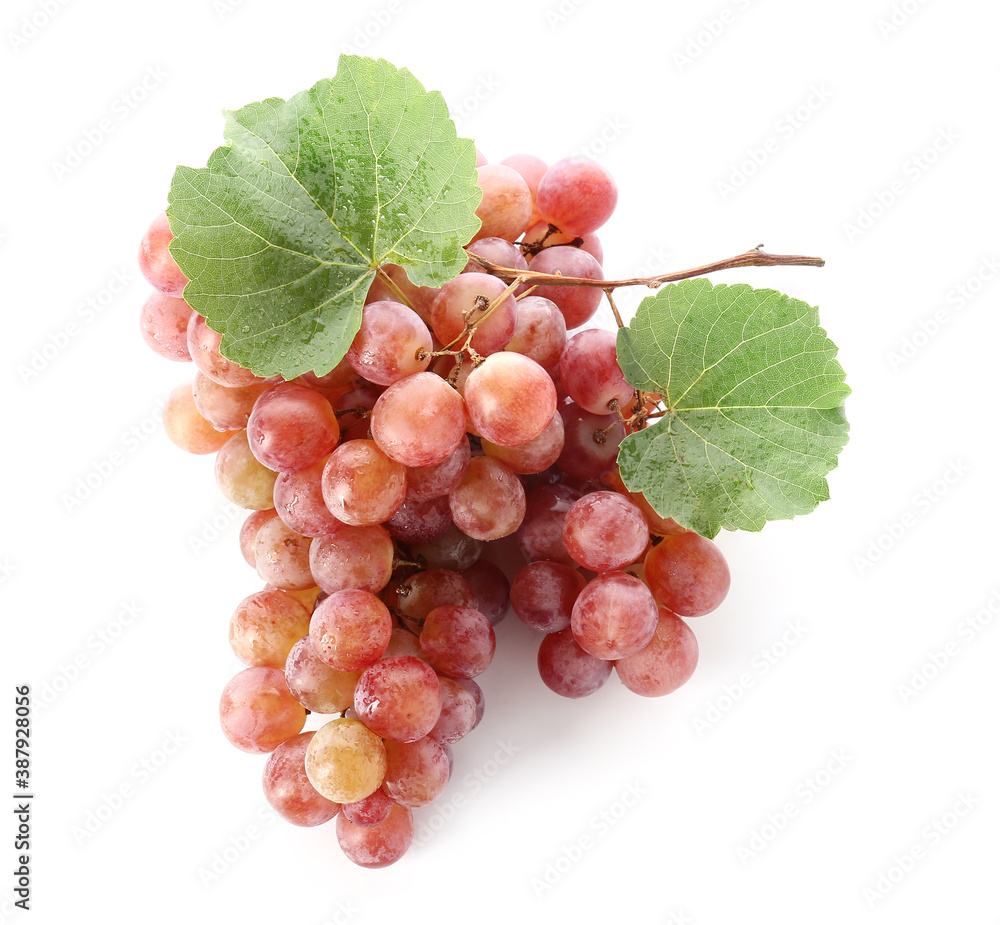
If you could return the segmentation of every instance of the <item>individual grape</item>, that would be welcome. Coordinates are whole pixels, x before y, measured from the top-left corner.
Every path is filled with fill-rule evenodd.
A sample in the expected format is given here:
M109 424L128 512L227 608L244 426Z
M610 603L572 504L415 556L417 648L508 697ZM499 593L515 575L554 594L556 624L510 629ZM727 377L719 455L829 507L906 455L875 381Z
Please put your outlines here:
M472 459L468 470L461 483L449 496L452 516L456 527L464 534L483 541L495 540L514 533L522 522L525 511L525 493L516 475L505 464L487 456L480 456Z
M575 699L588 696L600 688L610 676L613 665L611 661L595 657L584 650L575 639L571 627L545 636L540 644L537 659L538 671L543 682L553 691L562 696Z
M500 446L483 438L481 442L484 454L502 462L517 474L533 474L541 472L554 465L562 452L565 438L563 419L558 413L554 413L550 421L537 437L516 446Z
M561 245L545 248L532 259L530 269L535 272L560 275L566 277L601 280L605 278L599 262L588 252L579 248ZM596 312L604 293L599 287L582 285L544 285L544 295L556 304L564 316L567 329L573 329L589 321Z
M313 540L310 550L310 566L315 583L325 592L332 594L343 589L355 588L377 594L389 582L392 573L394 550L391 538L381 526L354 527L345 525L335 535L319 537Z
M442 710L442 697L440 683L434 670L426 661L410 656L396 656L381 659L366 669L359 680L354 694L354 708L359 719L370 729L384 739L396 742L413 742L425 736L434 728Z
M576 564L566 549L563 539L563 526L568 509L581 497L581 493L566 485L556 484L537 487L526 495L526 507L525 516L516 534L518 543L525 558L530 562L537 560L550 560L568 565Z
M387 819L395 803L381 787L370 795L354 803L343 804L341 811L345 817L352 825L367 828L378 825Z
M605 223L614 211L618 196L617 185L609 172L594 160L583 156L575 156L556 161L539 181L537 193L538 211L541 217L566 233L583 234L594 231Z
M715 543L693 531L681 534L666 536L648 552L645 561L646 580L657 601L678 615L688 617L701 616L714 610L724 601L730 586L730 572L724 556Z
M158 291L148 297L140 312L140 332L145 344L158 355L168 360L184 362L191 360L187 337L187 330L193 311L185 300L166 295ZM522 256L521 261L527 266Z
M474 728L481 722L485 712L485 698L481 688L474 680L463 678L455 678L454 680L472 694L476 702L476 718Z
M560 407L558 413L562 416L564 425L564 445L557 464L566 474L581 480L596 480L616 466L619 447L625 435L624 428L614 414L599 415L588 412L576 404Z
M345 355L335 367L326 374L318 375L314 372L307 372L298 377L294 381L317 391L329 398L337 397L350 388L358 376Z
M259 511L254 511L245 519L240 531L239 541L241 552L244 558L251 567L256 568L255 544L257 535L260 529L264 524L278 516L273 507Z
M305 606L311 615L315 607L318 597L322 593L320 588L314 585L308 588L292 589L279 589L270 583L266 583L263 590L282 590L287 594L293 597Z
M366 304L378 301L395 301L400 300L411 308L429 326L429 314L430 306L438 292L437 288L413 285L403 268L393 263L381 266L366 296Z
M609 491L595 491L587 494L574 503L566 515L563 528L563 539L567 550L575 561L586 568L599 573L619 570L640 558L649 543L648 527L640 509L620 493Z
M404 579L392 582L385 590L383 598L387 605L399 615L410 628L418 632L428 614L437 607L452 604L468 607L478 607L478 601L468 581L457 571L441 568L430 568L415 573Z
M465 386L465 402L470 417L480 436L492 443L508 447L521 445L538 437L550 422L556 410L556 390L548 373L532 359L516 353L502 352L490 356L470 373Z
M340 530L343 525L331 512L325 503L322 488L322 477L328 457L324 457L308 467L294 472L280 472L274 484L273 497L276 513L289 528L302 535L312 537L330 535Z
M420 646L425 658L437 671L455 678L475 678L489 667L495 653L496 639L492 626L483 614L474 608L453 605L435 607L425 618L420 635Z
M496 626L506 615L510 604L509 592L511 586L504 572L494 563L481 559L460 573L471 587L476 602L474 606L486 617L492 626ZM456 600L450 603L461 603Z
M411 554L419 560L423 560L428 568L444 568L462 571L478 561L483 549L483 541L469 536L453 524L443 536L429 543L411 544Z
M416 503L425 502L448 495L461 481L467 470L471 456L471 449L468 439L462 439L451 455L442 462L435 465L407 469L407 498Z
M252 510L266 510L273 507L273 492L277 473L261 464L253 455L250 449L245 431L238 431L231 436L219 450L215 462L215 475L218 486L227 499L238 506Z
M404 501L406 494L406 470L403 464L385 455L373 440L355 439L338 446L329 457L322 475L322 495L326 505L338 520L353 526L373 526L388 520Z
M694 634L680 617L661 607L654 636L644 649L633 655L615 662L615 668L623 684L634 693L649 697L663 696L672 692L684 684L694 672L698 659L698 645Z
M567 341L566 322L562 313L554 302L547 298L537 295L529 295L518 300L518 315L514 333L504 350L525 355L547 370L557 366Z
M165 402L163 410L163 425L168 438L181 449L192 454L203 455L220 450L234 435L233 431L219 432L198 411L194 403L192 383L182 383L173 389Z
M340 671L352 671L363 670L377 661L383 654L390 640L392 629L392 620L388 610L379 598L368 592L354 589L343 589L324 598L314 609L311 624L307 628L315 654L328 665Z
M338 420L342 442L354 439L369 439L370 416L376 402L384 390L380 386L361 381L348 391L340 395L331 403Z
M287 685L294 698L307 709L316 713L341 713L353 704L354 691L362 671L340 671L331 667L314 652L308 631L290 650L284 668Z
M594 328L578 332L568 340L559 362L560 377L568 394L577 405L594 414L608 414L620 410L626 415L631 412L635 394L633 388L625 379L617 360L616 336L610 331Z
M647 587L635 577L621 572L607 572L591 580L577 598L573 608L571 626L574 637L583 649L595 657L613 660L634 655L649 643L656 628L658 616L657 605Z
M422 542L430 542L444 535L453 524L448 497L437 498L424 502L414 502L407 496L403 503L385 523L385 528L393 538L405 543Z
M504 166L509 167L517 172L524 179L532 198L532 213L529 219L529 225L538 220L537 203L537 190L539 182L548 169L546 162L533 154L514 154L500 162Z
M387 766L383 789L398 804L411 808L416 808L430 804L442 794L450 778L451 764L446 746L426 735L419 740L406 742L386 741Z
M247 425L248 442L254 455L264 466L279 471L296 471L307 467L333 451L340 437L340 430L334 410L322 395L313 390L293 382L277 384L264 392L255 403Z
M221 350L221 335L207 325L205 318L193 312L187 330L188 349L191 358L197 367L209 378L221 385L229 387L237 387L246 386L265 381L258 377L251 371L222 355Z
M382 823L369 827L354 826L341 812L336 821L336 830L338 842L346 857L358 866L371 869L384 868L399 860L410 846L414 835L414 824L411 809L394 803L388 816Z
M401 627L396 627L393 631L389 644L382 658L398 656L411 656L417 658L421 657L418 637L408 629Z
M229 642L237 658L246 665L284 669L289 652L296 642L309 631L310 613L302 603L282 590L256 592L241 600L230 620L229 631Z
M465 248L467 253L481 257L500 267L518 270L528 270L528 264L519 247L501 237L488 237L475 240ZM488 273L487 269L471 258L462 273ZM527 286L522 286L515 290L515 296Z
M557 632L570 626L574 603L587 584L587 580L579 571L566 564L543 560L527 564L515 576L511 585L510 598L512 608L519 619L528 626L545 633Z
M525 230L534 210L532 195L523 177L516 171L507 166L487 164L477 169L477 183L483 192L483 197L475 212L483 224L472 240L497 236L514 242Z
M188 280L180 269L169 250L169 244L173 237L165 211L159 215L151 222L141 241L138 257L138 265L145 279L159 291L169 296L180 297Z
M457 349L462 346L467 338L467 323L478 323L470 342L471 347L483 357L503 350L509 342L516 328L517 316L517 303L512 293L504 297L488 317L480 321L481 316L493 302L501 297L508 285L493 275L474 273L460 275L443 285L431 308L431 319L434 335L441 344Z
M380 396L373 409L370 422L372 437L386 455L408 467L423 467L436 465L448 459L465 438L465 410L461 395L434 373L424 371L392 385Z
M317 730L307 749L305 760L306 773L311 784L319 793L331 801L343 804L356 802L368 796L382 785L386 768L386 754L382 739L357 719L339 718L328 722Z
M428 733L428 737L443 745L449 745L459 740L472 731L477 722L478 707L475 695L458 680L443 676L439 678L442 696L442 709L438 720L432 730Z
M341 810L341 804L330 801L316 791L309 781L305 771L305 754L314 732L304 732L282 743L268 756L263 775L263 790L269 805L286 820L298 826L310 827L322 824L335 817Z
M272 751L283 742L298 734L305 723L306 711L289 692L283 673L280 669L265 667L249 667L236 674L225 686L220 701L220 722L226 738L239 749L254 754L264 754Z
M521 241L521 249L528 257L530 266L530 259L544 248L564 245L577 247L591 254L599 264L603 264L604 258L603 247L599 238L595 233L584 235L574 235L561 232L557 227L545 221L539 221L532 224L525 233Z
M255 401L270 385L263 381L245 386L230 387L221 385L207 376L200 369L195 377L193 389L194 402L200 414L213 425L217 431L245 429Z
M254 546L255 566L258 574L263 580L283 589L291 590L311 588L316 585L310 570L310 539L291 530L279 519L273 519L262 525L258 531Z
M430 362L433 346L430 332L420 316L410 308L396 301L381 300L366 304L362 313L361 325L347 353L349 363L359 375L372 382L386 386L426 369Z

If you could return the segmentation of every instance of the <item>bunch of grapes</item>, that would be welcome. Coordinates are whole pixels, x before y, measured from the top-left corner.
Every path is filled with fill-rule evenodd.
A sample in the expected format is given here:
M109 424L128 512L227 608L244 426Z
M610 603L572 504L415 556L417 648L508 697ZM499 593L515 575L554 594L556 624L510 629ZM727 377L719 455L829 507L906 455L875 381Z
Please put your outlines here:
M148 345L163 358L195 363L195 381L176 387L163 416L168 437L192 454L216 453L215 476L224 497L250 512L239 534L242 554L266 586L238 603L229 623L230 646L245 667L224 688L219 709L223 731L236 748L268 756L263 789L274 810L296 825L312 826L336 819L337 838L348 858L367 868L394 863L413 841L413 809L430 804L444 791L453 768L452 745L473 730L483 717L483 694L475 680L494 659L495 625L510 611L542 635L536 666L547 687L571 699L593 694L615 671L624 685L641 696L663 696L687 681L695 668L698 644L684 620L713 611L729 591L729 569L715 544L661 516L622 483L615 464L619 443L659 401L627 385L616 358L614 334L597 328L567 334L592 319L604 294L600 287L519 282L509 271L537 270L550 276L603 281L598 229L615 209L618 188L606 170L587 158L566 158L550 167L534 156L520 154L494 166L479 160L481 230L469 245L466 271L437 289L414 286L400 266L383 267L368 292L359 330L343 360L329 374L263 380L220 354L220 338L182 298L186 280L168 250L171 234L165 214L154 220L141 243L140 266L155 290L141 310L141 330ZM486 544L513 535L526 563L506 573L481 555ZM333 717L314 731L302 732L308 712Z

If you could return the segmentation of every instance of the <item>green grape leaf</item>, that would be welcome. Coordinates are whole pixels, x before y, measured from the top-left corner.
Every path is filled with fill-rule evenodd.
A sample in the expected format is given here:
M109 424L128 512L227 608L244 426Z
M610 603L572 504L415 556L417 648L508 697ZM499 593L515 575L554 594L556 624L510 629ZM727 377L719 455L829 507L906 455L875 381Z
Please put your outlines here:
M621 477L629 491L641 491L656 511L711 539L722 529L761 530L767 520L785 519L811 511L830 496L825 476L834 468L849 431L842 405L850 391L836 357L837 349L819 325L817 309L778 292L744 285L713 285L703 278L666 286L641 303L630 325L619 330L617 344L619 363L628 382L637 389L662 395L666 415L623 440L618 457Z
M457 275L468 262L463 248L481 226L474 212L480 200L473 141L458 138L441 93L426 91L410 72L380 60L342 55L336 75L287 100L271 98L225 114L225 145L214 150L205 168L178 167L172 180L167 215L175 237L169 249L189 281L183 296L222 337L222 354L261 376L281 375L288 379L309 371L324 375L342 359L359 328L365 296L379 266L400 264L415 285L438 286Z

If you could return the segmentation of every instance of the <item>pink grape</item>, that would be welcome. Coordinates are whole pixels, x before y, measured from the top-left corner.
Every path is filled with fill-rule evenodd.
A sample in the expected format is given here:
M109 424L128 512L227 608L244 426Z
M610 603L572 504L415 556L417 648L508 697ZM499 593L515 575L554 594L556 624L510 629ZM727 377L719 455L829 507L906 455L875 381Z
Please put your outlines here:
M596 415L572 404L558 408L558 413L562 416L564 425L564 445L557 464L566 474L581 480L595 480L615 468L619 447L625 435L624 429L615 415Z
M283 590L256 592L243 599L238 605L230 620L229 633L230 644L236 657L246 665L270 667L284 669L287 657L294 644L309 630L310 613L302 603Z
M678 615L688 617L701 616L714 610L722 603L729 591L731 576L724 556L716 544L693 531L665 537L648 552L645 561L646 580L657 601Z
M576 235L564 233L546 221L537 221L528 228L521 241L522 251L530 257L548 247L565 245L578 247L592 255L599 264L603 264L604 258L603 247L599 238L595 233L584 235Z
M362 671L340 671L331 667L316 654L308 634L299 639L289 652L284 668L287 685L294 698L312 713L341 713L353 704L354 691Z
M145 344L158 355L168 360L184 362L191 360L187 337L187 330L193 311L186 301L181 298L169 296L157 291L150 295L140 310L140 332Z
M617 361L616 338L611 332L601 329L587 329L576 334L567 342L559 362L559 369L561 380L568 394L577 405L594 414L608 414L620 409L625 415L631 411L634 400L634 390L626 381Z
M485 454L502 462L517 474L535 474L543 471L555 464L562 452L565 438L563 418L555 412L546 427L534 438L524 443L514 446L501 446L481 438L482 447Z
M404 855L412 842L414 833L413 811L394 802L388 817L381 823L368 827L355 826L341 812L336 821L336 830L338 842L346 857L358 866L371 869L383 868L396 862Z
M254 546L255 563L258 574L263 580L283 589L292 590L311 588L316 585L310 570L310 539L289 529L280 519L273 519L262 525L257 534Z
M391 638L392 620L388 610L379 598L368 592L355 589L343 589L327 596L317 605L313 613L311 624L307 627L313 650L322 661L340 671L364 670L373 664L382 656Z
M406 471L404 465L384 454L373 440L356 439L347 442L335 449L328 459L322 475L322 495L327 507L341 522L355 526L373 526L388 520L404 501L406 493Z
M445 534L438 539L428 543L411 544L410 548L413 556L424 561L428 568L446 568L460 571L469 567L479 559L484 545L483 541L467 535L453 524Z
M472 731L477 722L478 707L476 698L472 692L457 680L442 675L439 679L442 696L442 709L438 720L432 730L428 733L428 737L443 745L449 745L459 740Z
M188 280L180 269L169 250L169 244L173 237L165 211L157 216L150 224L141 241L138 258L139 267L145 279L159 291L169 296L180 297Z
M442 462L434 465L407 469L407 498L418 503L446 496L460 483L468 468L471 457L471 449L468 439L462 439L452 454Z
M582 648L595 657L613 660L634 655L649 643L657 626L658 611L656 602L646 586L639 579L621 572L607 572L591 580L577 598L572 611L571 627L574 636Z
M649 697L663 696L672 692L684 684L694 672L698 659L698 645L694 634L682 619L665 608L661 607L657 626L653 637L647 646L638 653L615 662L615 669L624 685L632 692Z
M517 446L537 438L550 422L556 410L556 391L550 376L539 364L527 357L516 353L502 352L490 356L470 373L465 386L465 400L469 415L480 436L499 446Z
M283 472L278 474L273 490L273 499L277 515L292 530L307 537L316 537L330 535L339 531L344 524L333 515L325 503L322 488L322 477L328 457L324 457L308 467L294 472Z
M466 437L464 404L459 393L434 373L424 372L409 377L392 385L380 396L373 409L371 417L371 434L384 454L408 467L425 467L442 463L451 456Z
M568 485L557 484L542 486L534 489L526 495L526 509L524 518L517 532L517 540L523 554L529 562L542 559L550 560L568 565L576 565L575 561L570 555L563 540L563 527L566 514L570 508L582 495Z
M492 275L478 273L461 274L443 285L431 308L431 319L434 335L441 344L458 350L469 336L465 333L467 323L479 322L471 338L471 347L483 357L504 350L514 333L517 320L517 303L513 294L505 296L485 320L480 320L483 314L493 302L501 297L508 285Z
M473 729L481 722L485 712L485 698L481 688L473 679L457 678L452 680L454 680L472 694L476 703L476 717Z
M289 382L276 385L262 394L255 403L247 425L248 442L255 457L264 465L276 471L295 471L306 468L333 451L340 437L340 430L334 410L321 394L297 383Z
M538 220L537 203L537 190L539 182L548 169L547 163L535 155L521 153L513 155L500 162L503 166L507 166L519 173L526 183L532 198L532 213L529 219L529 225Z
M510 595L511 605L518 618L529 627L545 633L557 632L570 626L573 607L577 599L587 584L587 580L580 572L566 564L549 561L537 561L528 564L519 571L512 582Z
M257 376L251 371L222 355L221 350L221 335L207 325L205 318L192 312L187 331L188 350L191 358L197 367L208 377L223 386L232 387L246 386L265 381Z
M506 615L510 602L509 594L510 584L504 572L494 563L481 559L461 572L471 588L476 602L475 606L489 621L495 627Z
M424 502L414 502L408 496L384 524L391 537L405 543L432 541L444 535L453 524L448 497L440 497Z
M488 164L478 168L477 182L483 193L483 197L475 212L483 224L472 240L495 236L514 241L525 231L533 211L533 202L531 193L526 182L518 172L506 166Z
M193 387L191 383L182 383L173 389L165 402L163 412L163 425L168 438L176 445L188 453L203 455L220 450L234 435L234 431L219 431L197 411L193 395Z
M393 631L390 641L383 658L405 655L420 658L419 641L417 636L412 632L402 627L396 627Z
M309 781L305 771L305 754L314 732L304 732L282 743L268 756L263 775L263 786L265 797L272 808L286 820L295 825L306 827L320 825L334 818L341 810L341 804L328 800L316 791Z
M524 354L547 370L557 366L567 342L566 321L558 306L549 299L536 294L523 297L518 302L517 320L514 333L504 350Z
M360 380L354 387L341 394L331 402L340 427L342 441L361 438L365 439L369 438L369 422L370 414L377 400L384 390L380 387Z
M595 657L580 647L569 627L560 631L546 635L540 644L537 659L538 671L543 682L558 695L574 699L588 696L600 688L610 676L613 665L611 661Z
M345 525L336 534L315 538L310 547L309 562L314 581L321 589L329 594L345 589L359 589L376 594L388 584L392 573L394 550L391 538L381 526L354 527Z
M525 509L525 494L522 486L516 475L505 464L487 456L480 456L472 459L468 470L461 483L450 495L450 507L455 526L464 534L483 541L495 540L515 532L523 520Z
M245 386L229 387L221 385L207 376L200 369L195 376L193 391L195 405L201 415L219 431L245 429L255 401L270 386L264 381Z
M492 626L483 614L474 608L452 605L438 606L427 615L420 634L420 646L425 658L437 671L455 678L475 678L489 667L495 652L496 640Z
M240 750L255 754L264 754L272 751L283 742L298 734L305 723L306 711L289 692L283 672L279 669L267 667L249 667L237 674L225 685L220 702L220 720L225 737Z
M399 302L383 300L369 303L363 308L361 325L347 353L349 363L359 375L372 382L386 386L415 373L425 371L430 362L433 348L430 331L417 313Z
M357 802L342 805L341 811L345 818L352 824L363 828L367 828L378 825L387 819L395 803L381 787L370 795Z
M366 295L366 305L376 301L397 301L402 294L405 302L428 325L430 306L438 292L437 288L413 285L403 268L394 264L382 265ZM389 285L383 277L383 274L389 278L396 288Z
M470 584L458 571L442 568L430 568L418 572L403 580L395 581L385 589L383 597L388 606L398 613L407 624L419 630L428 614L437 607L452 604L468 607L478 607L478 601Z
M605 278L599 262L589 253L579 248L568 246L555 246L545 248L532 259L530 270L547 274L556 274L567 277L601 280ZM602 290L596 286L574 285L553 285L543 286L543 295L556 304L564 316L567 329L573 329L589 321L595 313L604 295Z
M583 234L594 231L606 222L614 211L618 196L617 186L610 173L594 160L583 156L563 158L553 164L539 182L537 194L539 215L566 233Z
M273 507L273 493L277 473L260 463L251 452L245 431L234 432L219 450L215 460L215 474L217 485L228 500L241 507L253 510L266 510Z
M563 539L567 550L576 562L597 573L619 570L637 560L644 552L649 542L648 526L639 508L620 493L609 491L590 492L574 503L567 513L563 528Z
M399 804L411 808L416 808L430 804L442 794L449 780L451 771L447 746L426 736L414 741L402 742L390 740L386 742L387 768L383 788L390 797Z
M354 708L359 719L370 729L384 739L400 742L413 742L427 735L437 723L442 707L441 687L436 673L426 661L408 656L396 656L381 659L366 669L359 680L354 694Z
M241 552L244 558L251 567L256 568L255 544L257 535L260 529L264 524L278 516L273 507L259 511L254 511L245 519L240 531L239 541Z
M481 257L500 267L518 270L528 270L528 264L519 247L501 237L487 237L476 240L465 248L467 253ZM488 273L487 269L471 258L462 273ZM514 291L517 294L522 287Z

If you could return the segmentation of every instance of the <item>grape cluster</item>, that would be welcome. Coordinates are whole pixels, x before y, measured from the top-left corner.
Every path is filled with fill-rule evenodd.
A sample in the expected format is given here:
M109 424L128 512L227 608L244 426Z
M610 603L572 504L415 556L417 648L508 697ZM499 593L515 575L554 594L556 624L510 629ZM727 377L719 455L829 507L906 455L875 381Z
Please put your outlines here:
M154 220L141 243L140 266L155 290L141 310L141 330L147 344L163 358L195 362L195 378L172 391L163 413L166 432L183 450L215 454L217 486L231 502L250 511L240 532L241 553L266 586L238 603L228 626L232 651L246 667L226 684L219 709L223 731L236 748L267 755L263 792L276 811L295 825L312 826L336 819L337 838L347 857L363 867L382 867L399 859L413 839L412 810L435 801L450 780L453 745L481 722L484 700L475 679L491 665L496 645L494 626L509 612L542 635L536 664L543 682L556 693L575 699L594 693L615 670L624 686L643 696L666 695L691 677L699 653L686 621L717 608L729 590L729 569L715 544L661 516L622 483L615 464L619 443L660 398L633 390L618 367L613 334L597 328L566 334L592 318L603 295L600 287L512 282L486 271L492 266L601 281L601 244L594 233L614 211L618 190L606 170L584 157L567 158L549 167L535 156L518 155L496 165L479 162L481 230L469 245L466 271L437 289L414 286L400 266L385 267L369 289L359 330L343 360L328 375L262 379L221 355L220 338L182 298L186 280L168 250L171 235L165 214ZM512 577L481 555L487 543L514 535L525 562ZM333 717L314 731L302 732L308 712Z

